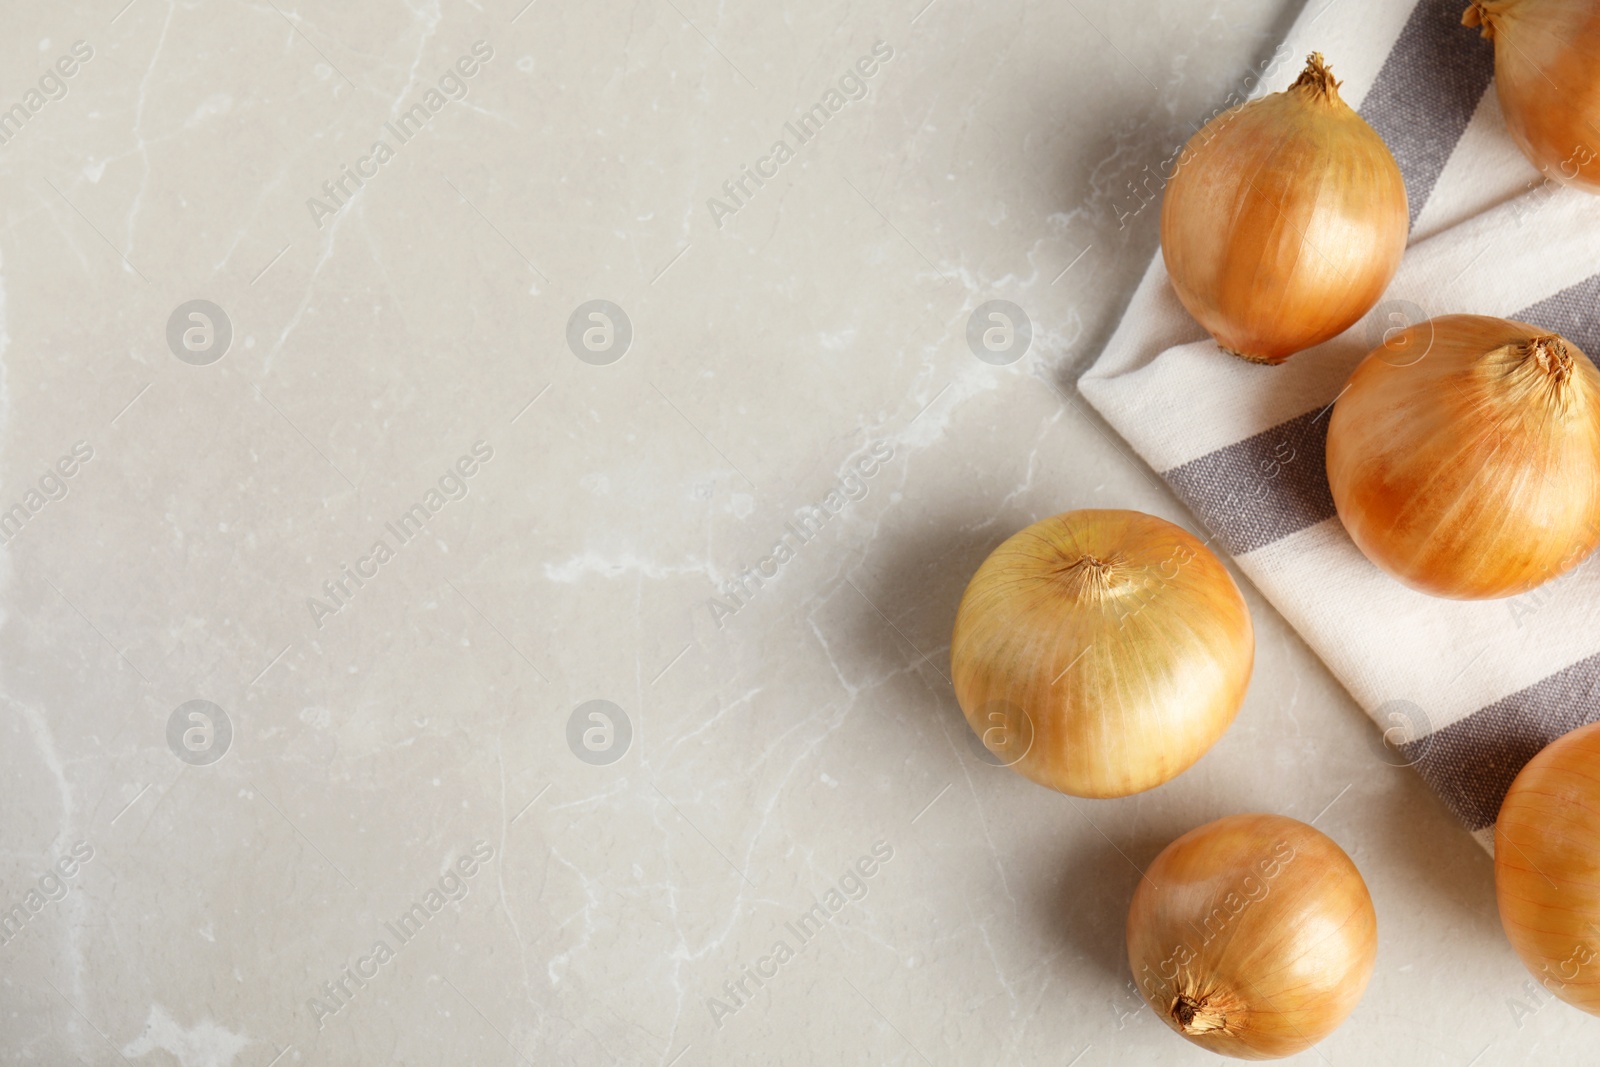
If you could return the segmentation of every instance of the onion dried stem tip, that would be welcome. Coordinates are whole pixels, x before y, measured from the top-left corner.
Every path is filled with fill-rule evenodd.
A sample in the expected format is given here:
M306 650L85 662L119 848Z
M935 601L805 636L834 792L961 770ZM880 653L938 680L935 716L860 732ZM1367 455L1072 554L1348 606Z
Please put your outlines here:
M1181 994L1175 999L1170 1011L1171 1016L1179 1025L1183 1033L1190 1035L1196 1035L1226 1028L1226 1016L1221 1012L1208 1006L1204 998L1196 999L1186 994Z
M1080 600L1091 600L1106 597L1123 584L1122 569L1115 559L1102 559L1086 555L1065 566L1059 573L1068 590Z
M1492 14L1485 8L1484 4L1475 0L1464 13L1461 24L1468 27L1480 27L1482 38L1493 40L1495 33Z
M1535 338L1527 342L1526 350L1530 358L1558 384L1566 381L1572 372L1572 360L1569 350L1561 337L1553 335L1548 335Z
M1335 101L1340 99L1338 89L1342 83L1335 79L1322 54L1314 52L1308 56L1306 67L1290 88L1306 90L1309 94L1326 100Z

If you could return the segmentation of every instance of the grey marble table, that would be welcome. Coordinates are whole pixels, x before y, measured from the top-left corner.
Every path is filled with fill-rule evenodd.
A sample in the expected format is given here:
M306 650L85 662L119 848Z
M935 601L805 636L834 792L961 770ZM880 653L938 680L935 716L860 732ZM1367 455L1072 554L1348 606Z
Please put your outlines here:
M1154 792L1118 801L1072 801L979 761L947 680L949 631L964 582L991 547L1028 522L1074 507L1131 507L1194 523L1073 390L1157 247L1156 211L1134 188L1276 45L1296 5L1242 0L720 4L696 0L6 3L0 25L0 806L0 1061L51 1064L1072 1064L1213 1063L1169 1032L1132 993L1121 929L1139 869L1178 833L1221 814L1262 809L1318 821L1362 866L1381 920L1373 985L1347 1025L1297 1063L1571 1064L1592 1050L1595 1023L1533 993L1498 927L1490 862L1408 769L1386 765L1373 728L1277 614L1247 588L1259 638L1256 674L1238 723L1194 769ZM1011 362L975 359L967 324L992 299L1023 308L1032 332Z

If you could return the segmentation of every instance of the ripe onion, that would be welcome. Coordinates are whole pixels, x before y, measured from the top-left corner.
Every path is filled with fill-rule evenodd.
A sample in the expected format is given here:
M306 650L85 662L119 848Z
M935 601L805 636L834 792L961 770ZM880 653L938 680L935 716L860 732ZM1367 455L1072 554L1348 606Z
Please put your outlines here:
M1212 119L1185 147L1166 193L1161 218L1161 243L1166 266L1181 302L1223 348L1254 362L1276 363L1341 333L1372 309L1396 272L1407 241L1409 217L1403 176L1383 139L1339 97L1337 84L1320 54L1311 54L1304 72L1288 90L1239 106Z
M1056 516L1027 527L996 548L973 576L959 607L951 647L952 680L963 714L990 752L1035 782L1081 797L1114 797L1140 792L1169 780L1197 761L1230 725L1244 697L1253 664L1254 640L1248 609L1229 573L1214 554L1181 527L1132 510L1082 510Z
M1136 889L1127 924L1128 957L1141 994L1164 1022L1190 1041L1214 1053L1248 1059L1278 1058L1306 1050L1338 1027L1359 1002L1373 970L1377 950L1376 917L1368 890L1354 863L1331 839L1307 824L1283 816L1260 814L1228 816L1197 828L1168 845L1151 864Z
M1600 49L1600 9L1590 0L1479 0L1466 9L1463 24L1482 27L1483 36L1494 41L1496 90L1509 132L1528 159L1550 179L1600 192Z
M1589 1013L1600 1015L1600 779L1594 771L1600 764L1600 723L1570 732L1544 748L1518 774L1504 798L1495 828L1495 881L1500 917L1507 937L1530 972L1557 997Z
M1484 316L1448 315L1410 327L1375 349L1356 369L1333 409L1327 441L1327 473L1338 515L1355 543L1372 562L1414 588L1436 596L1471 599L1521 594L1577 565L1600 541L1600 374L1576 345L1528 324Z

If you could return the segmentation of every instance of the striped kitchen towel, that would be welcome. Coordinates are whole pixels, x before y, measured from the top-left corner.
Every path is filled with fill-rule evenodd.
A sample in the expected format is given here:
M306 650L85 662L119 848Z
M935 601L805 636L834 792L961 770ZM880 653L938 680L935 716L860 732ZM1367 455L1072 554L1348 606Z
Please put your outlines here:
M1405 176L1413 223L1412 244L1383 302L1348 332L1277 367L1253 365L1222 353L1179 304L1157 254L1106 349L1078 383L1082 393L1163 478L1333 671L1382 730L1390 762L1413 764L1486 848L1503 794L1522 765L1550 740L1600 717L1600 567L1592 560L1530 594L1502 600L1462 602L1432 598L1401 586L1362 557L1339 523L1325 476L1324 447L1331 406L1349 374L1389 327L1458 311L1524 320L1560 333L1594 356L1600 356L1600 198L1547 183L1508 138L1493 91L1493 47L1460 22L1467 0L1310 0L1286 42L1295 57L1320 50L1343 82L1342 95L1386 138ZM1283 89L1299 69L1288 62L1257 93Z

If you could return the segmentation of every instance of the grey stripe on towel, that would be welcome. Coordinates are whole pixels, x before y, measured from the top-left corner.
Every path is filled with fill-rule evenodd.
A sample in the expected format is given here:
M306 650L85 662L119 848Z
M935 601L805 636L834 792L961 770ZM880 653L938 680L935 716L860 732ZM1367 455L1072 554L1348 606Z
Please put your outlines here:
M1252 552L1336 515L1326 476L1325 454L1329 412L1326 408L1302 415L1162 473L1180 499L1218 539L1231 555ZM1595 275L1509 317L1559 332L1592 356L1600 355L1600 275Z
M1325 449L1330 410L1312 411L1234 444L1162 473L1182 501L1213 532L1231 555L1247 554L1336 514L1326 475Z
M1455 814L1474 832L1494 823L1504 794L1521 768L1547 744L1571 730L1600 719L1600 655L1590 657L1478 711L1467 718L1400 747L1401 753L1414 765Z
M1555 332L1577 345L1593 360L1600 355L1600 275L1596 275L1516 314L1512 317Z
M1421 0L1413 11L1361 106L1361 114L1386 141L1399 165L1405 181L1413 226L1492 79L1494 52L1490 43L1462 24L1463 0Z

